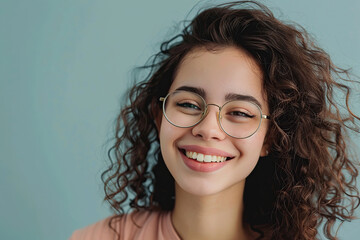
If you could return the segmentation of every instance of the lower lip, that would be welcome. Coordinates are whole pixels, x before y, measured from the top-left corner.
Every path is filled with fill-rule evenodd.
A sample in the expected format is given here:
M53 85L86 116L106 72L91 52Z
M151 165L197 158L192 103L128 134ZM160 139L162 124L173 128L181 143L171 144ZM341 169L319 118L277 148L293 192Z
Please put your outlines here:
M181 155L184 162L189 168L195 171L202 172L212 172L217 170L221 168L228 162L224 161L226 162L199 162L193 159L191 159L187 157L181 152Z

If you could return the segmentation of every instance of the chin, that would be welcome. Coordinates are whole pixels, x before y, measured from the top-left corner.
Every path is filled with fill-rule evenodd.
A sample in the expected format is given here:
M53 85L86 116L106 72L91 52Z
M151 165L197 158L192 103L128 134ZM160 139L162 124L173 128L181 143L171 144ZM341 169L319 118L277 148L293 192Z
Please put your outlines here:
M183 191L194 196L203 197L208 196L225 193L226 191L231 189L240 187L242 189L245 183L245 179L239 179L239 181L231 183L227 183L223 181L219 181L218 179L194 179L189 177L185 183L185 181L181 182L177 182L178 187L180 187L182 191Z

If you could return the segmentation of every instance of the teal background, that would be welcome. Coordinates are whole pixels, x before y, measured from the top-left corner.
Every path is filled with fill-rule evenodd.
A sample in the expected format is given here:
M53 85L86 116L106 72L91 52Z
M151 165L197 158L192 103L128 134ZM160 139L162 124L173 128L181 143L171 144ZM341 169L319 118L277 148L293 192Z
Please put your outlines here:
M0 239L67 239L75 229L83 227L110 215L109 207L102 202L103 193L100 175L106 165L107 142L111 135L124 90L130 86L131 70L135 65L142 65L158 48L161 41L175 31L176 23L185 18L196 2L188 0L143 0L133 1L105 0L101 1L89 0L31 0L0 0L0 199ZM335 63L343 67L352 67L355 74L360 75L360 1L354 0L335 1L305 0L300 1L280 0L265 1L279 18L298 22L314 35L321 46L329 52ZM340 239L358 239L360 232L360 219L349 223L345 223L339 234ZM357 113L360 113L360 105L358 100L354 105ZM360 95L357 91L357 101ZM360 146L357 140L356 147Z

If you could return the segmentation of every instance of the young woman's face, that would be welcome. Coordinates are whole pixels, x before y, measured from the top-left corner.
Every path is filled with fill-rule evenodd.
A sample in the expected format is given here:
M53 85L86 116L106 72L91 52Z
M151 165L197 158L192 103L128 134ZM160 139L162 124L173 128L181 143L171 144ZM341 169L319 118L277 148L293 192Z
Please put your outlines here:
M236 185L243 185L245 179L255 167L260 156L266 153L264 142L268 126L268 120L262 120L260 127L254 135L244 139L238 139L228 136L220 127L218 118L219 108L210 104L206 117L198 125L188 128L180 128L171 124L162 116L159 135L162 154L165 162L179 187L189 193L202 196L219 193ZM254 98L261 106L262 114L269 115L267 102L262 87L262 74L260 69L252 58L242 50L236 48L228 47L214 52L198 49L188 54L180 66L169 91L172 92L181 88L191 92L195 89L202 94L207 104L211 103L221 106L231 98L236 97L245 98ZM227 158L225 162L200 162L209 160L211 155L211 161L216 160L222 161ZM194 151L197 156L202 155L198 160L194 160ZM190 153L190 157L186 157L186 153Z

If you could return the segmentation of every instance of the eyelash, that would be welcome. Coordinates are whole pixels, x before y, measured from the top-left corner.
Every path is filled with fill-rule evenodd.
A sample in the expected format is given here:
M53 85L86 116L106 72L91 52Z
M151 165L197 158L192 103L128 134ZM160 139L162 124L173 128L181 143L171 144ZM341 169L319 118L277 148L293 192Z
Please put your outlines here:
M229 115L237 117L239 116L249 118L253 118L254 116L255 115L251 115L240 111L234 111L227 114L229 114ZM239 114L232 114L234 113L241 113Z
M192 108L197 110L201 110L197 105L187 102L183 102L185 103L176 103L177 106L187 108Z

